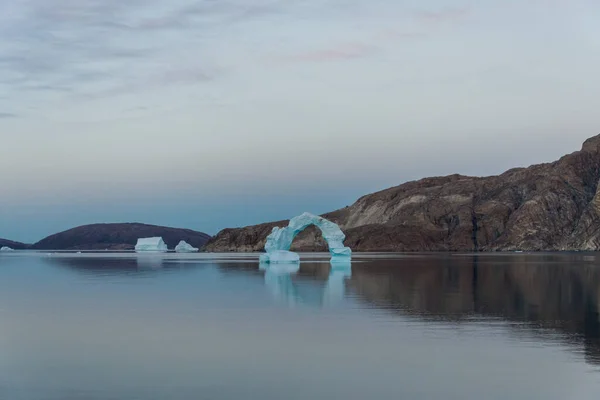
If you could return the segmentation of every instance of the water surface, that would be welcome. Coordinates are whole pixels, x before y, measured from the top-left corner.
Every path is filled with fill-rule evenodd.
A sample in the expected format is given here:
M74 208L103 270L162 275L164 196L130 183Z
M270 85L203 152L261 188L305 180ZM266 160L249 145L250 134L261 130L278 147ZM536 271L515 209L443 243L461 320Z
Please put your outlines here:
M0 256L0 400L22 400L292 399L597 399L600 392L600 257L595 254L358 255L350 265L331 266L321 255L302 255L301 268L259 266L256 255L216 255L54 254L17 252Z

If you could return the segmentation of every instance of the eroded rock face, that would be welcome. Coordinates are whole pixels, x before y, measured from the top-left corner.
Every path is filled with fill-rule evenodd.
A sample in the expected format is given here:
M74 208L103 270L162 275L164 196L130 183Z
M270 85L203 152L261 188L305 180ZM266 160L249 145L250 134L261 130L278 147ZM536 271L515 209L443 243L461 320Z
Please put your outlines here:
M600 250L600 196L598 183L600 179L600 135L586 141L581 150L565 156L556 162L509 170L501 175L488 177L473 177L457 175L429 178L411 182L360 198L351 206L322 216L340 225L346 236L345 245L356 251L427 251L522 250ZM222 231L207 244L207 251L262 251L267 236L274 226L285 226L287 221L278 222ZM326 251L326 245L313 230L299 235L291 249L297 251Z

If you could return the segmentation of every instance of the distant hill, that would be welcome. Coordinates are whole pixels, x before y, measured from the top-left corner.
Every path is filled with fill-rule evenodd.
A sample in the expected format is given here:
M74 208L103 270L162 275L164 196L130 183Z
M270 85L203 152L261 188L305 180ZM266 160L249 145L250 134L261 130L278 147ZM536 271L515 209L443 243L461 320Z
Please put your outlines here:
M0 238L0 248L3 247L9 247L15 250L21 250L26 249L30 247L30 245L22 243Z
M455 175L422 179L364 196L348 207L322 215L339 224L347 236L345 244L356 251L485 251L508 250L600 250L600 134L587 140L580 151L569 154L554 162L512 169L498 176L478 177ZM226 229L218 233L205 247L205 251L263 251L266 237L274 226L286 226L287 220L240 228ZM292 250L325 250L326 246L316 229L302 232L292 246Z
M49 236L31 246L32 249L39 250L130 250L134 248L138 238L161 236L170 249L174 248L180 240L184 240L193 246L199 248L203 247L210 238L209 234L192 230L167 227L137 223L106 223L104 224L94 224L81 226Z

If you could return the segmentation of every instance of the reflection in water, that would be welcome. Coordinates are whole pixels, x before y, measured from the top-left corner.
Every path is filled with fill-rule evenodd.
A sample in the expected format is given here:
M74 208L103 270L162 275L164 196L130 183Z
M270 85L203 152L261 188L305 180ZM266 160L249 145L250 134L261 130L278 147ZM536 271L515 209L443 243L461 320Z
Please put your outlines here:
M436 323L467 324L488 320L505 320L513 333L529 333L541 340L558 340L583 351L588 362L600 365L600 260L597 256L568 254L524 255L473 255L461 256L435 255L372 259L359 263L344 265L310 262L290 266L257 264L252 262L214 260L207 264L229 275L247 276L249 280L264 279L265 288L279 301L291 306L302 304L314 307L322 307L346 301L349 296L370 307L387 310L402 317L409 316ZM183 268L197 268L201 263L153 256L148 258L135 257L120 259L84 258L75 257L53 258L46 261L100 277L117 274L131 277L176 272Z
M128 255L118 254L95 256L87 255L63 254L49 258L44 258L43 261L51 265L63 267L76 272L88 275L92 278L95 277L104 277L127 276L133 279L137 277L159 275L165 273L169 273L186 269L192 269L205 264L207 261L197 260L190 262L184 258L179 259L163 254L156 253L150 254L140 253Z
M316 264L316 268L331 269L325 287L312 285L308 286L297 283L295 277L301 269L301 264L278 264L260 263L259 269L264 271L265 284L274 297L278 300L290 306L301 304L319 307L328 306L339 303L344 300L345 292L345 282L351 275L351 263L349 261L342 263L331 263L329 268L325 264Z
M162 253L139 253L136 258L138 269L143 270L157 270L163 268L164 256Z
M346 280L351 277L352 271L350 261L346 263L332 263L330 273L325 290L324 299L325 304L330 305L341 303L345 297L346 289Z
M291 306L297 304L298 294L292 279L292 274L296 274L300 267L300 263L288 264L277 264L261 263L259 268L265 271L264 277L266 286L275 298Z
M245 397L264 400L377 399L595 400L600 389L599 356L599 323L600 259L592 255L465 255L357 256L352 265L340 266L316 261L318 256L308 256L299 266L259 266L256 255L241 258L167 254L157 258L141 258L132 254L103 255L33 255L0 260L0 399L40 400L111 399L177 400L200 399L230 400ZM278 306L282 303L305 306L294 309ZM342 307L314 310L337 302Z
M379 308L384 308L403 315L409 315L430 320L457 323L475 321L485 318L500 318L510 322L513 329L530 332L541 338L557 338L555 332L561 333L560 339L569 344L579 344L583 341L586 360L600 365L600 265L590 263L595 257L558 254L551 255L493 256L495 255L440 257L415 257L402 260L384 260L355 267L349 285L352 291L363 300Z

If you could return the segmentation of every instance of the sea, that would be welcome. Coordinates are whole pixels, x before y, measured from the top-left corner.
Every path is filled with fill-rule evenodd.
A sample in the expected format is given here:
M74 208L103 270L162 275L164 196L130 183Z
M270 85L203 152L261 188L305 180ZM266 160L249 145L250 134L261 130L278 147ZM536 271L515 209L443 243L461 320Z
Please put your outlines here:
M597 400L600 396L600 253L354 254L352 262L331 264L327 254L301 253L300 265L260 265L257 254L165 254L36 252L0 253L0 400L214 400L253 399L267 400L374 399Z

